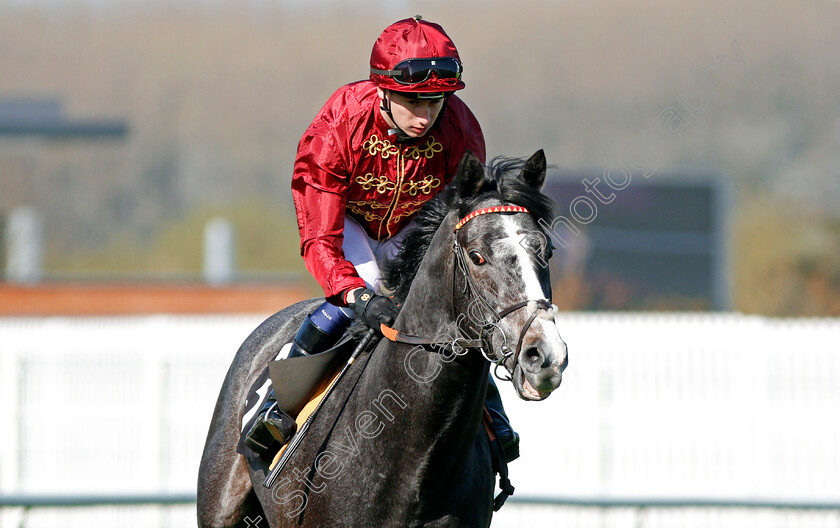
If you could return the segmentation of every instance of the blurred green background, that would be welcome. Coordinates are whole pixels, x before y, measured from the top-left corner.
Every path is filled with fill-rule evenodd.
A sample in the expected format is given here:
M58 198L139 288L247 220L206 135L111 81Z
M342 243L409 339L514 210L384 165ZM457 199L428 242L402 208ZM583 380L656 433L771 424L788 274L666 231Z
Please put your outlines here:
M618 166L710 169L725 175L733 193L728 227L732 309L772 315L840 315L840 38L840 1L816 0L795 3L776 0L677 2L665 0L587 2L583 0L524 2L485 1L225 2L80 2L42 1L0 3L0 101L57 100L66 119L124 120L129 132L123 139L88 141L0 135L0 223L17 207L30 206L44 217L44 276L64 278L198 276L202 263L202 232L209 218L227 216L236 228L238 270L268 279L290 273L310 282L301 262L289 187L297 141L322 104L342 84L367 77L368 56L374 40L386 25L416 13L443 25L458 47L465 66L466 89L460 92L483 126L490 158L496 155L524 156L544 147L549 161L560 168ZM706 95L701 111L688 116L677 134L664 127L664 110L699 103L699 92ZM565 304L570 309L589 308L585 294ZM655 309L684 308L664 302Z

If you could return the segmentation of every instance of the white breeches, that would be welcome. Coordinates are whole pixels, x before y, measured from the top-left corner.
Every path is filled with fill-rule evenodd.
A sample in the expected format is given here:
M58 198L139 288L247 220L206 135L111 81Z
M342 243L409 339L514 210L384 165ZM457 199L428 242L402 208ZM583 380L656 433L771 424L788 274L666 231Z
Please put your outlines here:
M354 265L359 275L366 283L368 287L374 290L377 294L381 294L381 275L380 268L384 262L395 257L400 249L400 243L409 229L405 228L393 237L380 241L374 240L367 236L364 230L356 221L349 217L345 217L344 232L344 239L342 247L345 258Z

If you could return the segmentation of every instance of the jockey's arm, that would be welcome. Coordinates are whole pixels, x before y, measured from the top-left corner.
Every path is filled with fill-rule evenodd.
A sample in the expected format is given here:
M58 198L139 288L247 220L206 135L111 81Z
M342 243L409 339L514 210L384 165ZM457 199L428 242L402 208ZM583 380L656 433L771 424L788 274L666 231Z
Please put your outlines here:
M344 294L347 290L366 286L352 263L346 260L342 248L348 178L340 160L325 153L330 151L330 137L328 135L306 143L304 136L299 149L292 181L292 191L301 241L300 250L307 268L324 290L326 299L330 302L340 306L345 305ZM316 130L308 130L307 135L316 134Z

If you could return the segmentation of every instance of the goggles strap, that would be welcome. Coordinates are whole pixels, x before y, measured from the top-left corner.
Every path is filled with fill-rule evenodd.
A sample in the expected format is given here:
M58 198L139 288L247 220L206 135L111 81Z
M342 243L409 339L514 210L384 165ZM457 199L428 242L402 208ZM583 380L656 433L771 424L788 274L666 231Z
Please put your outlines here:
M384 70L378 69L371 67L370 69L371 73L386 76L397 76L402 74L403 73L399 70Z

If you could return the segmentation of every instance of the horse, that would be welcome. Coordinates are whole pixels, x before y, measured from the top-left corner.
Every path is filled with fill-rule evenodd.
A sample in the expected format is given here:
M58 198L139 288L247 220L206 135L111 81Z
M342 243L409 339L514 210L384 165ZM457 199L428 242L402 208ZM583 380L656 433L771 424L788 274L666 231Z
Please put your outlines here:
M546 162L542 149L526 160L506 158L484 166L470 153L465 154L451 183L420 210L397 258L383 270L384 284L400 308L389 334L356 361L323 404L306 437L270 488L264 486L271 462L247 451L242 455L237 450L247 394L282 345L291 341L303 318L323 300L315 299L292 305L269 317L243 342L227 374L213 415L199 471L197 504L199 527L376 526L487 527L493 515L495 475L491 460L491 443L481 423L491 364L499 377L510 380L520 399L542 401L559 386L568 361L567 348L557 329L547 262L552 248L539 225L551 225L552 201L539 192L545 180Z

